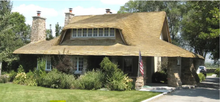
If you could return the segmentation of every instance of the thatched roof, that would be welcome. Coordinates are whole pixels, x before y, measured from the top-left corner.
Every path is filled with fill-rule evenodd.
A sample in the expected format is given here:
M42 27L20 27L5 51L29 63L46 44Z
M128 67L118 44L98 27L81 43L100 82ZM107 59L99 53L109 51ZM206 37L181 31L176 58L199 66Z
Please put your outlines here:
M194 54L170 43L159 39L161 34L161 32L165 21L166 27L167 25L166 16L166 12L149 12L147 13L139 13L117 14L91 15L85 16L74 16L70 21L68 25L63 28L62 35L56 38L49 41L44 41L33 43L28 44L18 49L13 52L15 54L48 54L53 55L62 54L65 49L65 54L72 55L95 55L118 56L138 56L140 49L142 56L151 56L174 57L185 57L194 58L192 57L200 58L204 58ZM61 45L59 44L67 29L72 29L74 28L114 28L121 29L125 40L127 44L116 43L112 45Z

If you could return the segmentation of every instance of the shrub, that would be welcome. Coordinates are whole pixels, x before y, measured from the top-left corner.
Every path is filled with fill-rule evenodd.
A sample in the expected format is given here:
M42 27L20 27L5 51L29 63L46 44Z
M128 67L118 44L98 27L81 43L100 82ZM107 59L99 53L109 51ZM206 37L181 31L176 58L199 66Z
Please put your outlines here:
M54 68L54 69L43 77L42 80L43 84L42 82L42 86L54 88L71 88L75 79L73 75L69 75L64 73L59 72L58 70Z
M9 73L9 81L11 81L12 82L17 74L14 70L11 70Z
M0 78L0 83L7 83L8 81L8 76L6 75L1 75Z
M133 86L132 82L133 80L127 77L128 76L121 71L119 71L115 72L112 76L113 77L108 77L107 81L108 81L105 86L107 86L105 87L111 90L117 90L121 91L126 90L131 90L131 89Z
M159 71L161 72L157 72L153 73L152 78L152 82L157 83L163 83L161 82L167 83L167 73L166 75L165 71Z
M80 76L75 83L75 88L86 89L98 89L102 87L104 83L103 84L104 78L104 74L100 71L96 71L92 70L94 71L89 71L83 75Z
M214 71L215 75L216 73L219 78L220 68L215 68L217 69Z
M132 86L133 86L132 81L132 79L129 79L126 74L122 73L124 72L122 71L118 68L117 69L117 65L111 62L108 58L109 57L105 57L100 64L101 68L102 69L105 76L106 83L105 84L106 88L108 88L110 90L131 90Z
M17 74L14 80L13 79L13 83L18 84L24 85L25 83L26 78L27 78L25 73L23 72L19 73L17 73Z
M45 66L46 64L46 60L44 59L40 59L39 57L38 61L38 65L36 66L38 66L36 70L34 72L34 76L36 79L37 84L41 86L42 86L43 82L43 77L46 76Z
M20 73L24 72L23 66L21 65L19 65L17 72Z
M31 71L29 71L26 75L27 77L25 81L25 85L30 86L37 86L37 82L35 76L34 78L34 73Z
M203 73L199 73L198 76L200 80L200 82L204 81L205 79L205 77Z

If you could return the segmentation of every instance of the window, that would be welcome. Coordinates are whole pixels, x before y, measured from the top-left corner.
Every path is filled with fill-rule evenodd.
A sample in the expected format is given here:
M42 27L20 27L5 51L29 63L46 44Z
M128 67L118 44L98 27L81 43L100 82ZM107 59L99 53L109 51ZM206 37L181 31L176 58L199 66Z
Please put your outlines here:
M77 29L73 29L73 37L76 37L77 31Z
M46 69L44 70L48 71L51 71L51 58L50 57L46 57Z
M108 36L109 29L107 28L105 28L104 31L105 31L104 36Z
M100 38L98 37L103 38L109 38L113 39L112 38L114 39L115 35L115 28L90 28L86 29L88 28L85 28L81 29L73 29L72 32L72 38Z
M82 29L78 29L78 37L81 37L82 35Z
M110 36L114 36L115 34L115 29L111 28L110 29Z
M96 37L97 35L97 28L94 28L93 31L93 36Z
M125 57L124 60L124 72L129 73L127 74L132 73L132 58L130 57Z
M83 37L86 37L87 35L87 29L83 29Z
M100 28L99 31L99 36L102 37L103 35L103 28Z
M81 57L75 57L75 61L74 59L75 63L74 61L75 67L75 74L81 74L81 73L83 69L83 58Z
M88 37L92 37L92 29L88 29Z

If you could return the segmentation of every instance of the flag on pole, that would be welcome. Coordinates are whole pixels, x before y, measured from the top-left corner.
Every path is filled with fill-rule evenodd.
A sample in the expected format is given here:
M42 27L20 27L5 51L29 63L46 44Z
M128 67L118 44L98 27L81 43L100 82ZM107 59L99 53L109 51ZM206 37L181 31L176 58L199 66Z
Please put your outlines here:
M139 50L139 65L140 71L143 77L144 77L144 74L143 63L141 55L141 52Z

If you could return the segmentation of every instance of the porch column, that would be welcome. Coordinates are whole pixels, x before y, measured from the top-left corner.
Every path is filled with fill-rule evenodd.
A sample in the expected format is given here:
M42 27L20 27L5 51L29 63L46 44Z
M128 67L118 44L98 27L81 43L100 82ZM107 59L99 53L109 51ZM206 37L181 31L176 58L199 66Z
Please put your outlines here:
M180 66L177 65L177 58L175 57L173 58L168 58L168 66L167 70L168 76L168 85L170 86L177 87L181 87L182 84L179 73L181 72L179 72Z
M195 65L197 60L196 59L188 58L182 58L182 68L181 73L182 71L181 75L181 79L183 84L192 85L197 85L195 84L199 83L199 78L196 72L197 67L196 69Z

